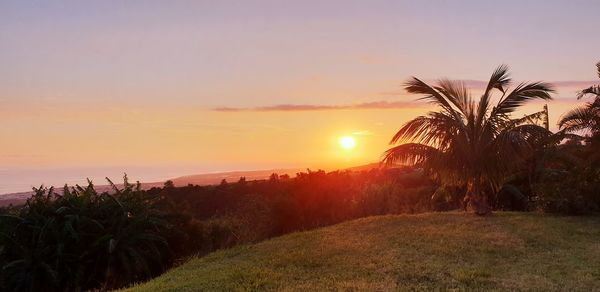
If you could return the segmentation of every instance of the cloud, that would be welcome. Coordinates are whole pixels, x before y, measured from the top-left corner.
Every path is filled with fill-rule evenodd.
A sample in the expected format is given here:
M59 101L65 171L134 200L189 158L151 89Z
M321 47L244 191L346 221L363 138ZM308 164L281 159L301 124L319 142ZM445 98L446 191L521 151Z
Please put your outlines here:
M575 92L594 85L600 84L600 81L563 80L559 81L555 81L547 82L553 85L554 89L560 92L566 90ZM459 82L463 82L467 89L474 90L485 90L488 81L477 80L463 79L454 79L450 81ZM396 96L406 96L410 95L403 89L404 85L402 82L401 88L376 93L381 96L385 96L389 97ZM423 80L429 84L435 84L440 80L428 79ZM513 88L522 81L513 81L509 89L509 90Z
M380 101L370 102L347 105L308 105L286 104L267 106L242 108L238 107L218 107L213 109L214 111L225 112L255 111L259 112L280 111L309 111L328 110L367 109L385 109L408 108L420 107L424 105L414 102L400 101L396 102Z
M397 101L393 102L387 101L375 101L373 102L368 102L355 104L333 105L289 104L282 104L266 106L252 107L217 107L212 109L213 111L224 112L239 112L243 111L262 112L289 111L309 111L332 110L344 110L353 109L357 110L368 109L386 109L409 108L415 108L426 107L427 103L412 101ZM554 86L558 92L563 88L575 89L579 90L600 83L599 81L589 81L564 80L560 81L547 82ZM468 89L479 90L483 90L487 85L487 81L464 79L466 80L454 80L452 81L463 82ZM403 89L381 92L378 94L386 96L393 96L408 95ZM554 96L557 101L565 98L559 96ZM427 83L435 83L437 80L426 80ZM411 95L416 101L419 96ZM513 82L513 87L520 82Z
M366 130L361 130L363 131L357 131L352 133L352 135L359 136L371 136L374 134L370 131Z
M587 81L565 80L560 81L554 81L548 82L558 89L562 87L574 87L583 89L584 88L600 83L600 82L596 81ZM487 81L473 80L455 80L458 81L463 81L468 88L479 89L484 89L487 85ZM521 82L513 82L513 86Z
M590 86L595 85L600 83L599 81L557 81L555 82L550 82L553 84L558 87L576 87L582 89L583 89Z

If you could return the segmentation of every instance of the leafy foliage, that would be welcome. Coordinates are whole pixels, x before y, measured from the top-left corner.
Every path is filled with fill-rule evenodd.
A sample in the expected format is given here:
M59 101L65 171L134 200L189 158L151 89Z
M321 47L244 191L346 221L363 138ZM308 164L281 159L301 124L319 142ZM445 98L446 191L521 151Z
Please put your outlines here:
M111 182L115 190L114 194L104 193L98 194L90 181L87 187L64 187L62 194L57 194L53 188L39 187L23 208L12 214L6 214L1 217L0 262L2 269L0 276L2 290L27 291L76 291L97 288L112 289L133 281L143 280L161 272L169 263L169 246L165 235L169 233L171 227L164 218L164 214L157 208L160 198L142 193L139 184L133 185L128 183L125 176L123 189L119 189Z
M559 122L559 127L565 131L571 133L575 133L579 132L587 135L587 141L594 149L596 153L600 149L598 146L600 143L600 85L594 85L579 92L578 99L590 96L594 99L581 106L575 108L565 114ZM600 61L597 65L598 75L600 78ZM597 154L593 158L598 159L600 158Z
M403 143L386 151L383 160L388 164L405 163L418 165L422 167L444 186L467 187L467 197L478 201L477 213L486 213L488 197L499 190L504 180L523 160L531 149L526 137L542 127L532 125L518 126L510 114L527 102L536 99L549 100L553 91L550 85L542 82L522 83L516 86L512 91L508 91L508 87L511 82L508 72L508 67L503 65L494 71L479 101L473 100L464 83L445 79L432 86L416 78L409 80L405 88L410 93L422 95L420 99L435 104L439 110L409 121L392 137L390 144ZM501 94L495 106L491 106L495 91Z
M600 85L594 85L579 92L578 99L590 96L593 100L566 113L559 121L560 133L564 134L568 142L561 146L560 151L552 151L554 165L565 160L560 158L570 157L559 167L555 167L550 171L540 172L541 176L534 186L536 207L545 211L572 214L583 214L598 211L600 206ZM600 62L596 65L600 78ZM583 133L583 137L577 135Z
M113 188L113 192L97 193L91 181L86 187L65 187L60 195L51 188L39 187L24 207L4 209L0 218L0 289L10 291L76 291L94 289L109 290L154 277L190 255L203 254L242 243L259 241L276 235L328 225L359 217L382 214L431 211L430 197L436 186L420 172L409 169L374 169L367 172L337 172L311 171L300 173L294 178L273 174L269 180L249 181L242 179L235 183L224 182L218 185L176 187L169 181L164 187L142 191L139 184L129 184L126 177L121 188L109 181Z

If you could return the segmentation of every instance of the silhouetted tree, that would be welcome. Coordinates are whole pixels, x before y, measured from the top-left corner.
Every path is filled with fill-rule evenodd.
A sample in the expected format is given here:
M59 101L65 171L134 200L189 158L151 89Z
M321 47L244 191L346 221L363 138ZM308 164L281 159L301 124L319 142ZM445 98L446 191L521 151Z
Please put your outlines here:
M410 142L391 148L385 152L384 161L389 164L398 163L419 164L444 185L466 186L465 199L479 215L489 213L488 197L490 192L497 192L503 180L530 149L525 134L532 127L516 126L509 115L528 101L535 99L549 100L553 91L549 84L541 82L519 84L512 91L506 92L511 80L508 73L508 67L503 65L497 68L492 75L479 101L474 101L464 83L445 79L432 86L415 77L406 83L406 90L410 93L423 95L422 99L437 105L440 111L431 112L425 116L420 116L408 122L395 134L390 143ZM492 95L496 90L501 94L497 104L492 106Z
M173 181L171 180L167 180L166 182L165 180L164 187L165 188L174 188L175 186Z
M593 97L593 100L566 113L559 121L559 127L567 132L572 133L583 132L588 135L588 143L598 148L596 145L600 144L600 83L599 85L595 85L580 91L577 98L580 99L589 96ZM598 75L600 78L600 61L597 65ZM596 153L595 158L600 157Z
M0 216L0 291L79 291L93 289L114 289L135 281L141 281L159 273L167 267L171 256L168 244L163 235L169 234L171 228L163 218L165 214L156 207L159 198L147 194L140 189L140 184L130 185L125 175L123 189L118 188L109 180L113 188L113 194L106 193L98 194L90 181L86 188L78 186L71 188L65 186L61 195L55 193L53 188L39 187L18 214Z

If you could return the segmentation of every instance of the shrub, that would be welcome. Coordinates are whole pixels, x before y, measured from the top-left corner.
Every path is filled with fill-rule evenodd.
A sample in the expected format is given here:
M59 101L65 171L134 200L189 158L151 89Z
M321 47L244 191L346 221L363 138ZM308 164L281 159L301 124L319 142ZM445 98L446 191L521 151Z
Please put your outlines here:
M114 186L115 194L104 193L98 194L91 183L85 188L79 186L72 188L65 187L61 196L52 189L40 187L17 214L6 214L0 217L2 229L0 240L0 290L23 291L75 291L101 288L106 289L118 288L133 281L140 281L158 274L168 267L173 258L164 234L169 234L172 227L164 218L164 214L155 206L160 198L148 195L139 190L139 184L130 186L125 176L124 189L119 189Z
M534 201L538 209L546 212L576 215L586 214L600 210L600 169L586 167L581 168L575 168L569 171L554 172L546 175L540 183L533 186L536 193Z

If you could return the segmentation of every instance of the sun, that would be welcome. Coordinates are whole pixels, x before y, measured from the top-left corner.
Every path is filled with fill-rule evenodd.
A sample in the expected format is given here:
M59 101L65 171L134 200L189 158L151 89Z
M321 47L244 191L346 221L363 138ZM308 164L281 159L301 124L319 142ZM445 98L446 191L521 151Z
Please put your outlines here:
M342 148L347 149L351 149L355 147L356 145L356 141L353 137L349 136L344 136L339 139L339 143Z

